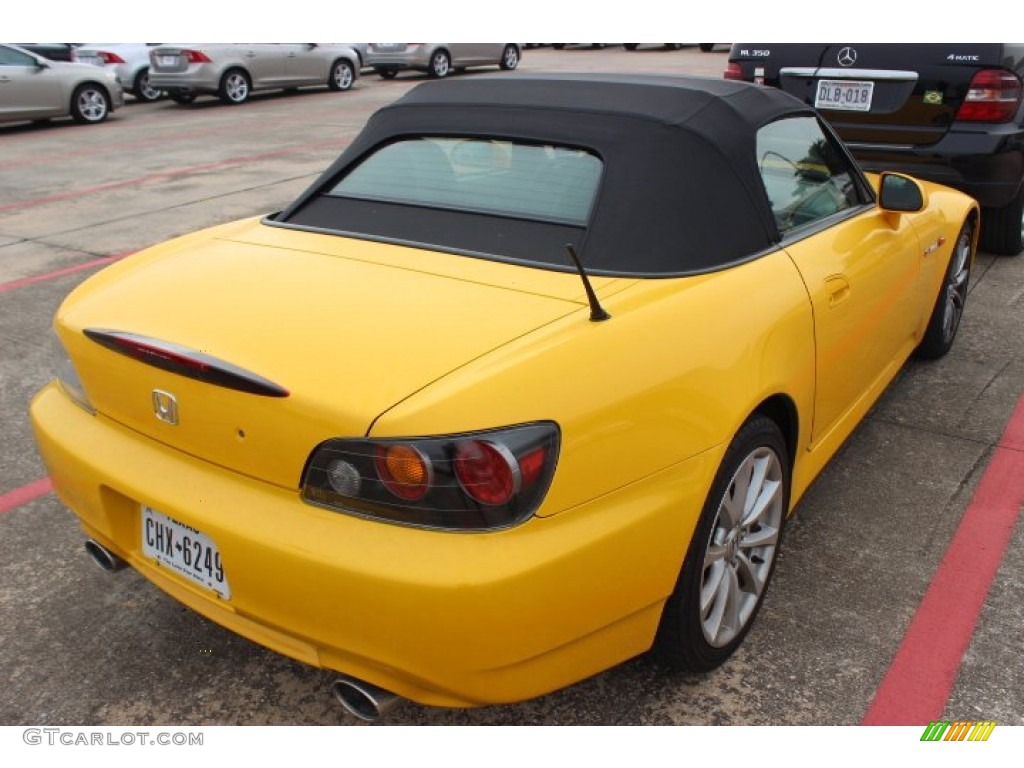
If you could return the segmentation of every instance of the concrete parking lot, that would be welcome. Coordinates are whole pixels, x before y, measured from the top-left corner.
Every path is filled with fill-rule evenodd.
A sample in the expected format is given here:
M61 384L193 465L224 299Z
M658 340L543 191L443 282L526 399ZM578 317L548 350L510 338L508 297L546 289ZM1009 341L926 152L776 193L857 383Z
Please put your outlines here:
M389 82L367 74L351 92L268 93L232 108L206 97L191 105L130 103L103 125L0 126L0 661L7 675L0 693L0 724L354 724L329 693L333 675L263 650L182 607L132 571L104 574L85 555L77 522L48 489L26 415L31 396L51 378L50 322L63 296L106 263L165 239L217 223L278 210L305 188L350 142L370 114L425 78L405 73ZM678 675L644 656L558 693L521 704L464 711L429 709L406 702L383 722L405 724L853 724L885 721L885 713L939 699L942 718L1024 725L1024 528L1018 525L1024 471L1024 257L978 256L960 336L951 354L937 362L911 361L811 490L790 520L776 576L756 625L736 657L707 675ZM623 71L721 75L725 51L665 50L651 46L630 53L622 48L524 51L524 71ZM483 70L462 77L492 77Z

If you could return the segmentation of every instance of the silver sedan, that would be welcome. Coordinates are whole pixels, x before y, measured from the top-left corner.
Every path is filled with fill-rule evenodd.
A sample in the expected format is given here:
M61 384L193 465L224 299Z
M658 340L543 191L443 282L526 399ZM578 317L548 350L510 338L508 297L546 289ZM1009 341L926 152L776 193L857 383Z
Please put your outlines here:
M162 45L150 50L150 86L167 91L172 99L180 103L190 103L200 94L215 94L226 104L240 104L248 100L253 91L307 86L326 85L333 90L345 91L351 88L358 76L360 57L350 46L339 44L259 44L186 44Z
M123 90L115 74L93 66L49 60L13 45L0 44L0 122L43 120L56 117L70 116L78 123L97 123L106 119L110 113L124 104Z
M517 67L521 58L522 44L509 43L372 43L367 46L365 65L372 67L382 77L388 79L395 77L399 70L410 69L422 71L435 78L447 77L451 72L470 67L496 65L505 70L511 70Z
M76 48L72 53L73 61L103 67L114 72L118 77L124 88L140 101L148 102L158 100L164 93L149 84L149 51L155 44L134 43L88 44Z

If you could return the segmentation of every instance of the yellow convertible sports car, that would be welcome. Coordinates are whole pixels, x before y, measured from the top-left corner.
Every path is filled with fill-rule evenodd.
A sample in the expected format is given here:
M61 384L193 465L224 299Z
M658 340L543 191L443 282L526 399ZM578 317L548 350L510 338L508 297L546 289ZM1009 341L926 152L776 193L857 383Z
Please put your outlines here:
M231 630L297 660L341 673L334 690L352 712L371 719L396 695L431 705L463 707L520 700L553 691L653 648L678 668L703 671L721 664L740 645L765 597L786 516L911 354L938 358L951 348L963 310L980 218L973 199L899 174L865 175L814 110L777 90L733 81L649 76L507 76L423 84L376 114L338 161L285 211L195 233L146 250L103 271L77 288L59 309L54 326L69 360L31 406L38 443L60 498L80 517L90 554L109 571L129 564L170 595Z

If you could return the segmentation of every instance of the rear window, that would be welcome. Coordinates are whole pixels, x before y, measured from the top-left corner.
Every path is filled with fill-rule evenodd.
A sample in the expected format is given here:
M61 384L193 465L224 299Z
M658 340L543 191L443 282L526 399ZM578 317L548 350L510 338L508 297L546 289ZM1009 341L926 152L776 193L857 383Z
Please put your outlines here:
M434 208L580 226L586 226L595 199L602 168L600 159L588 151L564 147L470 138L432 138L403 139L376 150L326 192L327 196Z

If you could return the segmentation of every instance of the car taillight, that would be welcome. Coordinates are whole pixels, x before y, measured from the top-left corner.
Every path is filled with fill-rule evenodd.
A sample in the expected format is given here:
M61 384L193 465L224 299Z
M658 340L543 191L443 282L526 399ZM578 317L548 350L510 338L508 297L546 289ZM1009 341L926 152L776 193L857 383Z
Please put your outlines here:
M211 63L211 59L201 51L196 50L186 49L181 52L186 56L188 63Z
M958 112L956 119L962 121L995 122L1005 122L1011 120L1016 113L1021 102L1022 92L1022 81L1013 73L1006 70L988 69L976 73L972 79L966 96Z
M742 67L739 63L733 62L729 62L723 74L724 79L744 80Z
M500 429L459 435L403 439L331 439L317 447L309 459L302 481L302 497L309 503L376 519L420 527L453 530L492 530L520 523L536 512L546 493L554 472L559 446L559 427L548 421Z
M124 59L115 53L103 51L98 54L106 64L120 64L125 63Z

